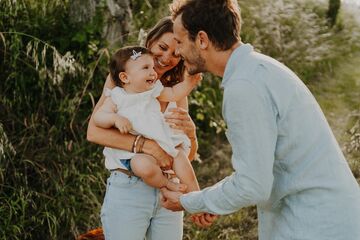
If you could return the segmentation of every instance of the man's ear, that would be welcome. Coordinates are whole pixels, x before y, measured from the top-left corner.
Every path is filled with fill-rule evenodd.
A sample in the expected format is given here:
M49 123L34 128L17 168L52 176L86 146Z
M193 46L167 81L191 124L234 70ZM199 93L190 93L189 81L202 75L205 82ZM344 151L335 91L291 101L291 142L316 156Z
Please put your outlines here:
M119 76L120 81L124 83L125 85L125 83L129 83L129 81L126 73L125 72L121 72L120 71Z
M204 49L208 48L210 41L209 43L209 39L207 33L204 31L199 31L197 35L196 42L197 40L198 45L201 50L206 50Z

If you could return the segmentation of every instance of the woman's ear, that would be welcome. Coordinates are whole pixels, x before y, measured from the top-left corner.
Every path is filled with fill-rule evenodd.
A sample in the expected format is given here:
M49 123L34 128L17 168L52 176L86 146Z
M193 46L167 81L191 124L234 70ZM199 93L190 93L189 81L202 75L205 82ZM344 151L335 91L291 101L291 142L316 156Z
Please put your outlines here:
M120 71L119 76L120 81L124 83L125 85L125 83L129 83L129 81L126 73L125 72L121 72Z
M199 46L199 48L203 50L207 48L209 44L209 39L207 33L204 31L199 31L197 35L197 42Z

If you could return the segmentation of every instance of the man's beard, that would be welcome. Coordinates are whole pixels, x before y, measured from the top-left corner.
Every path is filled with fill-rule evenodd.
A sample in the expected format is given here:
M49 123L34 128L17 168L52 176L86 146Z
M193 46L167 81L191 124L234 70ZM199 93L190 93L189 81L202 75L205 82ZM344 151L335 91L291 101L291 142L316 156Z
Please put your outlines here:
M205 66L205 61L202 57L198 55L197 57L191 64L187 70L190 75L193 75L199 73L206 72L207 70Z

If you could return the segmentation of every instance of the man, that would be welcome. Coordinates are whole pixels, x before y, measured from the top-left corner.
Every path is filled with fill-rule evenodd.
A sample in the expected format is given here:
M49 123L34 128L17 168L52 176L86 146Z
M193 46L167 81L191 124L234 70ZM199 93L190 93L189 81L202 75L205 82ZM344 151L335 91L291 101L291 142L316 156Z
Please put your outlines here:
M293 72L272 58L255 52L251 45L240 42L240 11L236 2L231 0L197 0L175 1L171 5L174 22L174 31L178 46L178 51L184 59L187 70L192 74L207 71L222 77L222 85L224 89L223 116L228 126L227 137L232 147L232 163L235 173L212 186L199 191L184 194L163 189L163 205L172 210L186 210L191 213L205 212L215 214L229 214L249 205L257 205L259 224L259 239L279 240L300 239L323 240L356 240L360 239L360 190L317 102L303 83ZM213 219L203 222L209 226Z

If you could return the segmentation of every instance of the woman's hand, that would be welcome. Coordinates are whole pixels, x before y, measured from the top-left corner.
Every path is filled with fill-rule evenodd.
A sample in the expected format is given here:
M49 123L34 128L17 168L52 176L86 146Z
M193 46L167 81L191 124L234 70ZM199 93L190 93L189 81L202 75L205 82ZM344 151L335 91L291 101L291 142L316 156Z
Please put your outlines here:
M169 113L165 114L165 118L166 122L170 125L171 128L176 129L182 130L190 139L196 139L196 127L189 114L185 109L178 107L177 108L173 108L169 109Z
M188 112L184 109L179 107L175 108L173 108L169 109L169 113L165 114L165 118L166 122L170 125L171 128L181 130L187 135L191 142L191 148L188 157L190 161L194 160L197 156L198 145L197 141L196 132L196 127Z
M218 217L218 216L213 214L207 213L197 213L199 214L194 214L190 216L191 221L199 227L205 228L211 226L213 223Z

